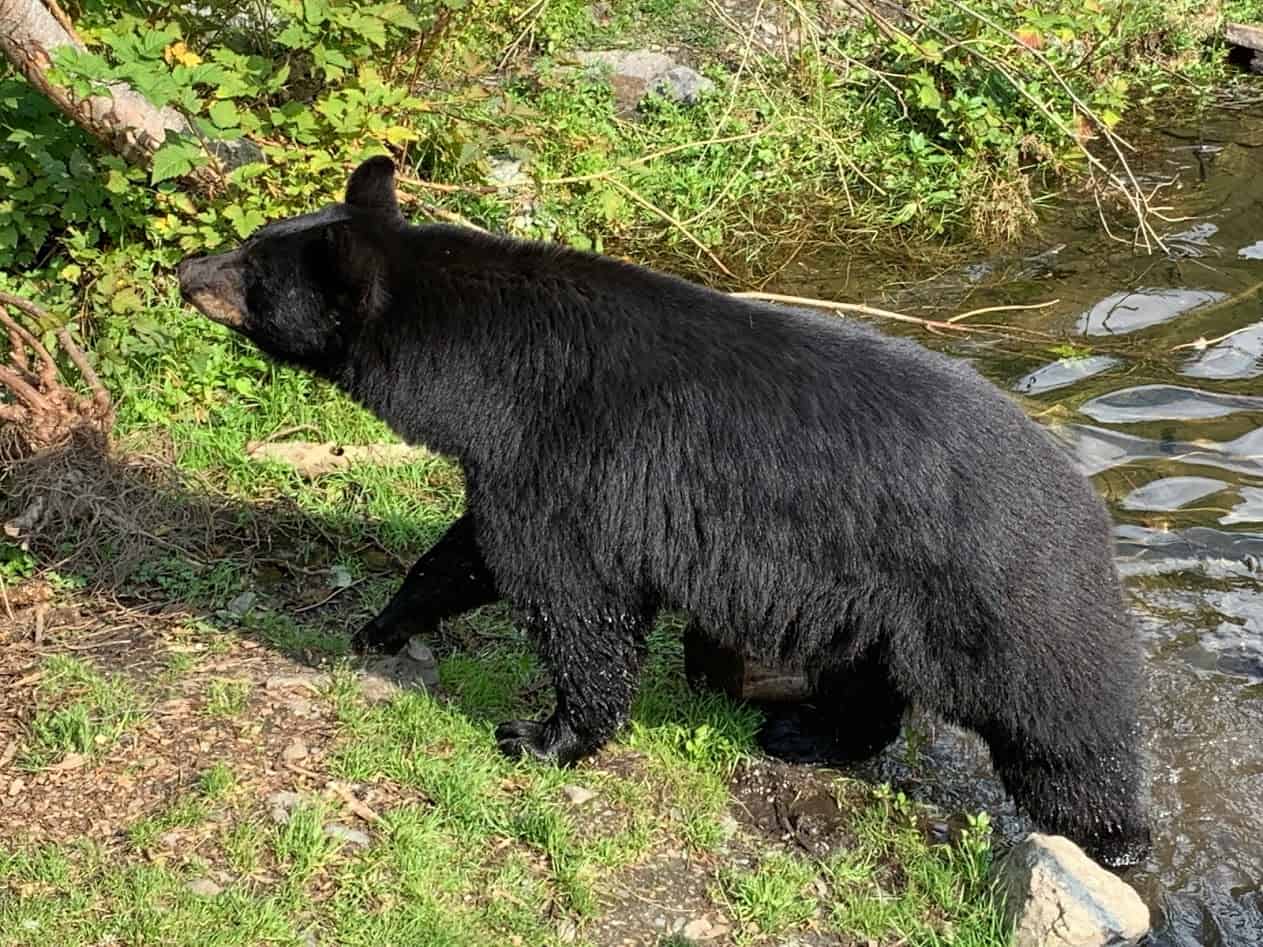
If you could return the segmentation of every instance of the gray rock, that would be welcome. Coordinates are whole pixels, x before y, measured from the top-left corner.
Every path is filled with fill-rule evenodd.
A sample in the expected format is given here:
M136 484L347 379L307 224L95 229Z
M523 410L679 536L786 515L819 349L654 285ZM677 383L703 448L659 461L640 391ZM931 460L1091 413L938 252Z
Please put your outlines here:
M431 692L437 689L439 682L437 663L431 650L419 638L412 638L403 652L397 655L374 659L365 666L361 680L361 693L369 703L381 703L391 699L403 690L409 688Z
M1132 947L1149 931L1149 911L1134 889L1094 862L1068 838L1035 834L1016 845L997 866L998 890L1003 899L1006 917L1015 930L1014 947Z
M525 170L525 164L524 160L501 156L490 157L488 163L487 180L489 184L502 188L517 188L529 183L530 179Z
M240 594L231 600L226 607L225 611L230 615L237 618L242 618L249 613L257 599L257 594L251 591L245 591Z
M222 887L211 879L207 878L199 878L191 880L186 884L186 888L192 893L200 897L213 897L219 895L222 891Z
M404 652L414 661L431 668L437 668L437 663L433 652L420 636L413 636L409 641ZM519 167L522 162L518 162Z
M660 76L676 64L670 57L662 53L643 49L637 50L615 50L579 51L575 53L575 58L585 66L599 65L607 67L612 75L632 79L637 79L646 84Z
M324 826L324 833L327 837L332 838L345 844L360 847L369 846L371 839L367 833L335 823L331 823Z
M288 822L294 809L298 807L302 800L298 793L290 791L278 791L268 796L266 800L271 818L276 824L284 824Z
M597 795L593 791L582 786L574 784L570 784L562 787L561 791L569 803L575 806L581 806L592 800Z
M676 65L670 68L655 79L652 86L652 91L682 104L693 104L714 89L714 82L689 67Z
M714 83L687 66L681 65L664 53L648 49L623 50L576 51L573 58L585 66L596 66L608 69L617 104L622 111L633 110L648 93L657 93L686 104L692 104L714 88Z

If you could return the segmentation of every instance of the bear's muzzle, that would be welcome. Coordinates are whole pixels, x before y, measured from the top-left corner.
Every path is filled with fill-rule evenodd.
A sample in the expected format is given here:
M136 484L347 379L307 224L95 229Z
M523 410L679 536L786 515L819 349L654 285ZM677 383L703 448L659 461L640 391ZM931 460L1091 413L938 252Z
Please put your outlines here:
M211 320L233 328L240 328L244 325L246 309L239 254L235 251L219 255L187 258L178 265L177 273L183 298Z

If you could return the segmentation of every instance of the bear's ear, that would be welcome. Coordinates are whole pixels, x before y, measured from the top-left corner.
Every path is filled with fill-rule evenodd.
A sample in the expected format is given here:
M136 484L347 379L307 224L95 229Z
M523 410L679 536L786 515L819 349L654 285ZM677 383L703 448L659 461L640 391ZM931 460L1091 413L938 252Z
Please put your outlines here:
M375 211L396 218L401 217L395 190L395 165L389 157L377 156L366 160L353 172L346 190L345 203L349 206Z

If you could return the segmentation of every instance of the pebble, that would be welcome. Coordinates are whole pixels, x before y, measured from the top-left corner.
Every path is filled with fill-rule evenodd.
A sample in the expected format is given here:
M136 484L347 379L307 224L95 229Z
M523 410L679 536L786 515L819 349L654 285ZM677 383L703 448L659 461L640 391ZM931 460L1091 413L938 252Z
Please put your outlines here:
M270 816L275 823L284 824L288 822L294 809L301 803L301 797L298 793L291 791L279 791L267 796L267 802Z
M324 826L324 835L349 845L360 847L368 846L371 841L370 836L365 832L335 823L331 823Z
M561 793L566 797L568 802L575 806L582 806L596 797L596 793L585 787L573 784L569 784L562 787Z
M221 886L209 878L198 878L188 882L186 886L191 893L200 897L213 897L219 895L223 890Z

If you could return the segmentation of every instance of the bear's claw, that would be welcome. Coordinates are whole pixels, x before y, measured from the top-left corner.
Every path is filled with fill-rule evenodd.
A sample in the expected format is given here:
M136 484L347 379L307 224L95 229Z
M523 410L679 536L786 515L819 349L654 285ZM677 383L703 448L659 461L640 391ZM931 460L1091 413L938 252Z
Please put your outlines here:
M532 758L562 766L570 766L587 754L569 729L551 718L542 722L523 720L508 721L498 726L495 733L498 747L503 754L511 759Z

